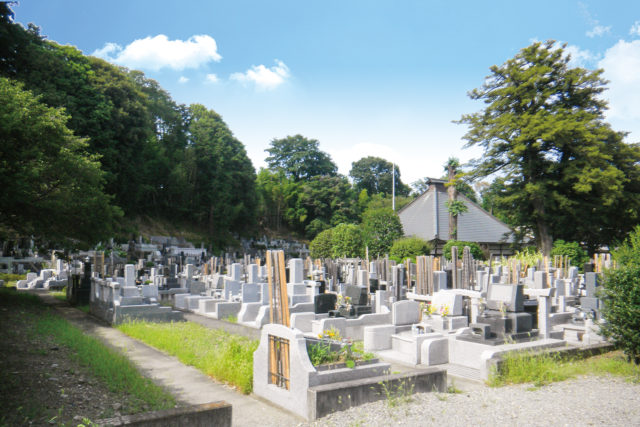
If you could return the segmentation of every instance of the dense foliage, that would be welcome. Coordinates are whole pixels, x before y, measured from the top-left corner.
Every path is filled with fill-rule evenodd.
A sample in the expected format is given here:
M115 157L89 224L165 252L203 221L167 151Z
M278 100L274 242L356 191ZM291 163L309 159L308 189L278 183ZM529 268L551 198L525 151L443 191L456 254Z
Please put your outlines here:
M624 236L638 221L638 208L640 204L639 147L622 142L624 134L614 131L604 121L605 103L599 95L606 89L601 70L590 71L580 68L570 68L568 54L553 42L531 44L500 66L493 66L483 86L470 92L471 99L483 101L486 107L480 112L463 116L460 122L470 127L465 137L468 146L484 147L484 156L473 164L475 177L484 177L499 172L502 176L499 189L491 193L493 206L506 212L510 223L532 231L545 256L551 253L553 238L585 242L590 250Z
M394 179L395 178L395 195L405 196L409 194L410 188L401 181L399 167L384 159L377 157L369 156L352 163L352 167L349 174L353 180L356 191L366 190L369 195L380 194L391 195Z
M553 246L551 253L552 256L560 255L561 256L568 256L570 260L572 266L576 266L582 269L584 264L589 261L589 257L585 250L582 248L578 242L566 242L563 240L555 240Z
M295 181L322 175L334 176L337 172L337 167L328 154L319 149L319 142L313 139L309 139L299 134L294 136L288 136L285 138L272 140L270 144L270 148L266 149L269 155L266 159L270 169L274 171L282 171L286 176L291 178Z
M64 236L93 242L110 234L109 217L121 207L126 215L155 215L193 223L207 230L210 241L223 243L230 233L248 234L254 229L258 199L255 190L255 171L243 147L216 113L198 105L191 106L177 105L157 83L138 71L132 71L83 54L73 46L62 46L46 40L32 24L27 30L13 21L13 14L4 1L0 7L0 76L4 76L3 85L16 87L14 81L19 81L46 106L65 109L68 120L59 113L52 113L58 127L66 124L70 131L64 138L70 141L71 132L77 136L67 154L49 162L62 179L49 182L62 192L58 183L63 182L76 193L86 193L85 197L68 195L65 209L50 203L45 209L46 201L36 183L26 176L22 183L30 187L16 187L3 202L8 206L30 205L19 218L12 213L12 221L2 221L3 232L49 236L54 224ZM59 130L60 137L33 142L27 155L14 141L15 152L3 156L3 162L15 162L24 154L31 159L59 152L64 131ZM68 157L86 150L88 162L80 163L76 172ZM27 120L22 126L25 137L36 132L38 124ZM32 117L42 113L42 108L32 102L21 106L33 108ZM2 115L13 115L10 103L0 103ZM28 173L47 179L45 172L34 169L32 163ZM40 220L34 221L28 214L31 207L39 212ZM5 127L1 136L6 145L11 140ZM112 199L97 196L103 189ZM98 174L88 173L89 163L95 169ZM26 163L10 167L30 166ZM47 215L58 211L62 215Z
M431 243L418 237L413 236L413 237L400 238L393 242L389 254L391 259L395 260L397 262L402 262L406 259L410 259L414 262L416 262L416 256L429 255L433 248Z
M454 246L458 247L458 258L462 259L464 247L467 246L470 248L470 252L474 259L482 260L486 259L483 252L477 243L473 242L461 241L454 240L450 240L446 242L443 248L443 254L447 260L451 260L451 248Z
M328 229L319 233L311 242L309 246L310 252L310 257L317 259L331 258L333 253L333 233L332 229Z
M640 365L640 231L640 225L631 232L629 237L614 254L614 258L619 264L619 268L607 271L600 296L603 303L602 314L606 322L600 325L604 335L611 338L617 347L622 349L628 357L636 363Z
M364 257L364 244L361 227L353 224L340 224L332 229L332 257L334 258L345 257L347 258Z
M38 234L62 243L68 238L90 241L108 237L113 223L121 213L110 205L110 198L103 192L104 176L96 157L88 154L86 141L74 135L66 126L68 118L61 109L48 107L30 92L23 90L23 85L0 76L0 170L0 186L3 190L3 198L0 204L0 227L25 235Z
M402 225L398 216L392 209L386 208L380 208L378 209L369 209L364 212L362 218L362 227L365 247L368 247L369 255L373 257L382 257L388 254L394 241L404 235Z

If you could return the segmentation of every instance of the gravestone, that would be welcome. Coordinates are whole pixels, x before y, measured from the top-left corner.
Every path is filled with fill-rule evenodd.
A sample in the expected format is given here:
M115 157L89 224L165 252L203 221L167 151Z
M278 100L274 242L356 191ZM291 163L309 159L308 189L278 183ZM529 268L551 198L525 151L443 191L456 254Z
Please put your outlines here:
M256 283L243 283L242 286L242 302L247 303L260 302L260 285Z
M135 266L132 264L129 264L125 265L125 279L124 277L125 282L124 286L128 287L132 287L135 286L135 279L136 281L135 273Z
M547 284L547 273L543 271L537 271L534 273L533 288L536 289L544 289L548 287Z
M435 310L439 310L439 308L446 306L448 307L450 316L461 316L463 313L463 299L462 295L456 294L452 292L441 291L433 294L431 302L432 305Z
M586 292L586 296L580 298L580 306L583 311L591 311L595 312L596 318L599 318L600 300L597 296L597 292L599 288L599 273L590 272L586 272L584 275Z
M320 314L329 313L329 311L334 310L336 305L337 299L337 295L332 293L322 294L315 295L314 300L314 310L315 314Z
M304 275L304 263L302 259L298 258L294 258L289 261L289 279L287 283L296 284L303 283Z
M489 285L487 296L487 308L491 310L495 310L499 311L501 307L501 303L506 306L507 311L512 312L522 312L524 309L524 302L523 285L511 285L495 284L493 283Z
M250 264L248 267L248 272L247 277L248 275L247 282L250 283L259 283L259 266L256 264Z

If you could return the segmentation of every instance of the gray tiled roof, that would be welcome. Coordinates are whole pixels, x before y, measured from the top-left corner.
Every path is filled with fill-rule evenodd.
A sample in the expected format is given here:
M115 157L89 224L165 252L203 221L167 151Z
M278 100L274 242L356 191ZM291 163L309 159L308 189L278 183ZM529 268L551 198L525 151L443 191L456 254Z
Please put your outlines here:
M446 205L448 195L443 180L431 180L431 184L428 190L398 212L406 236L416 236L428 240L448 240L448 224L449 216ZM513 243L513 234L511 229L505 224L484 210L462 194L458 194L458 200L462 201L468 207L468 211L458 216L458 240L486 243Z

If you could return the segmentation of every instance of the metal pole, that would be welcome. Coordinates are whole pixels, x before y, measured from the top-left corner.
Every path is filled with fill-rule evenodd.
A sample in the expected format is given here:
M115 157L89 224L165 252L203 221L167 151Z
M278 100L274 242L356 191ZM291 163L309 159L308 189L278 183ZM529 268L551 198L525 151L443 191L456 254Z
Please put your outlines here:
M392 165L392 210L395 211L395 163L392 163L393 167Z

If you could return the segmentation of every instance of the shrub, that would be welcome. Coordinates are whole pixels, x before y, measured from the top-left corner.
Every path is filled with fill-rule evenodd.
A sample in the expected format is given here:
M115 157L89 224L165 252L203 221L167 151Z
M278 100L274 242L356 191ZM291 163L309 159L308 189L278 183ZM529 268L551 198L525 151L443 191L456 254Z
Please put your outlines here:
M566 242L563 240L556 240L553 245L553 248L551 252L552 256L560 255L561 256L569 256L570 262L571 260L571 265L576 266L582 269L585 263L589 261L589 257L586 251L582 248L578 242Z
M601 327L603 335L611 338L616 346L624 351L627 357L640 365L640 244L640 226L636 228L618 250L613 253L614 257L620 264L619 269L606 271L600 296L603 304L602 314L606 322Z
M407 237L396 240L393 244L390 251L390 258L397 262L401 262L410 257L415 262L417 256L427 255L433 250L431 243L418 237Z
M332 229L328 229L321 232L312 240L309 246L310 252L310 256L313 258L332 258Z
M397 214L390 208L380 208L378 209L367 209L364 213L362 219L363 235L365 243L369 250L369 254L376 257L383 256L388 253L394 241L403 236L403 231L401 223Z
M364 252L364 245L361 228L356 225L342 223L333 228L332 237L332 257L336 258L341 257L355 258L356 257L362 257Z
M640 224L631 232L623 244L621 245L613 252L614 258L620 265L640 265Z
M483 252L477 243L473 242L450 240L444 245L443 250L444 255L447 260L451 260L451 249L454 245L458 247L458 256L460 260L463 254L463 250L465 246L469 246L472 255L474 259L482 260L486 259Z

